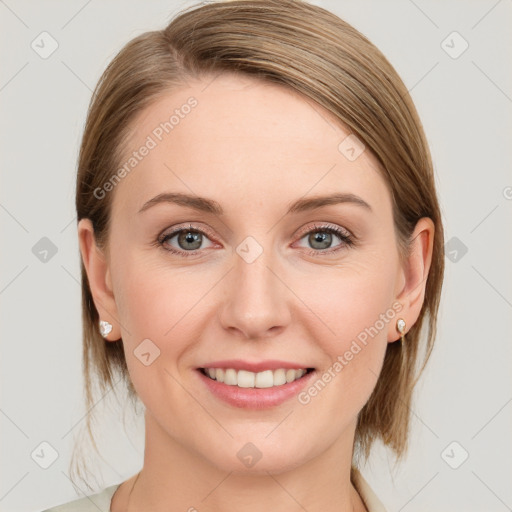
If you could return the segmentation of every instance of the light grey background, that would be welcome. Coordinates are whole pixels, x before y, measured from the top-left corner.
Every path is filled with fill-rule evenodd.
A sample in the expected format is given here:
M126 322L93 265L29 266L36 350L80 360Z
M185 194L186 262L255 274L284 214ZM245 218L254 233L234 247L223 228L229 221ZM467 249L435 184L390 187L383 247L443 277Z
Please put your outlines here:
M389 511L512 511L512 433L511 338L512 298L512 182L510 141L512 133L511 0L451 1L416 0L326 1L313 2L335 12L369 37L392 62L408 87L420 113L432 151L448 246L444 289L437 345L414 402L410 454L403 464L392 471L392 458L380 447L362 471ZM192 2L125 0L54 1L0 0L0 44L1 159L0 219L2 230L0 290L2 339L1 375L2 381L0 511L37 511L78 497L66 474L73 440L83 426L84 409L82 393L79 265L74 206L74 186L77 151L91 91L108 62L128 40L143 32L164 27L175 12ZM102 487L123 481L140 469L143 451L143 421L127 420L128 430L124 432L119 409L110 405L98 427L104 459L95 463ZM60 455L47 470L37 464L30 454L41 453L41 442L48 442ZM33 40L40 48L43 30L59 43L55 52L44 60L31 46ZM45 256L36 244L46 236L58 250ZM96 406L101 411L109 403L110 394ZM48 38L43 48L51 48Z

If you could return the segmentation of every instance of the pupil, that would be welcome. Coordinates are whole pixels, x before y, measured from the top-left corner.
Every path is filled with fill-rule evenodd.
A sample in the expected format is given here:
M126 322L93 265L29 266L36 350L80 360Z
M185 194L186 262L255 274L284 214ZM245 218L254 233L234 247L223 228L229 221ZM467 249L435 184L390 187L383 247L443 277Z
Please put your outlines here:
M201 243L200 237L201 233L195 233L188 231L189 232L184 232L180 235L179 239L180 243L187 244L194 244L195 241L195 246L191 247L186 247L184 248L191 249L197 249L200 247Z
M332 235L330 233L322 232L324 233L318 232L312 235L313 237L311 241L312 244L314 248L323 249L328 248L330 244ZM318 243L317 242L321 245L316 247L314 245Z

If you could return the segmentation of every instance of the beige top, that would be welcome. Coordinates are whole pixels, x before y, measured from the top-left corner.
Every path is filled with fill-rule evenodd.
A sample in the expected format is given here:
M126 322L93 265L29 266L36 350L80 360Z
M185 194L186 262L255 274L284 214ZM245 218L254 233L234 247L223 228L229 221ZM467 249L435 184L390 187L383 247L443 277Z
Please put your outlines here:
M48 509L42 512L110 512L110 506L113 494L121 484L117 484L107 488L96 494L82 498ZM357 469L353 469L353 482L354 486L360 495L368 511L369 512L386 512L386 510L381 502L375 494L361 474Z

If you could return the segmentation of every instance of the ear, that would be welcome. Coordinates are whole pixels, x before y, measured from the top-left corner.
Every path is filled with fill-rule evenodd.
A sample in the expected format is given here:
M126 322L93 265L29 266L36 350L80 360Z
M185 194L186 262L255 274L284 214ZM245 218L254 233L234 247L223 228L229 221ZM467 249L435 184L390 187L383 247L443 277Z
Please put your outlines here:
M435 227L433 220L427 217L419 219L411 236L411 247L410 254L403 267L401 266L397 281L397 291L396 300L402 305L402 309L396 314L396 319L401 318L406 321L406 326L404 334L412 327L419 317L425 298L426 283L432 259L433 244ZM396 321L391 324L391 331L388 338L389 342L397 341L401 337L400 333L396 327Z
M99 314L100 320L108 321L113 326L111 331L106 338L109 341L116 341L121 337L120 326L118 320L118 314L113 292L109 265L106 257L102 250L97 246L91 219L80 219L78 226L78 234L80 250L82 258L88 279L95 306Z

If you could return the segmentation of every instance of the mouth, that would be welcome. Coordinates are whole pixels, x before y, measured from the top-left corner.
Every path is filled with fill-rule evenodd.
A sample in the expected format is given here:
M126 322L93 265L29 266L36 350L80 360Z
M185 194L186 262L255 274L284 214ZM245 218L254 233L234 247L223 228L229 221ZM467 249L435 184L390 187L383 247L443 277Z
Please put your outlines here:
M253 361L238 359L226 359L206 362L200 367L196 367L196 374L211 396L233 407L248 410L258 410L267 409L279 406L293 399L307 386L314 380L317 370L313 367L309 367L298 361L291 361L272 359Z
M207 368L197 368L201 373L209 379L230 386L241 388L278 388L302 379L307 375L313 372L315 368L299 368L295 369L289 368L285 368L269 369L257 372L240 369L230 368L220 368L211 367Z

